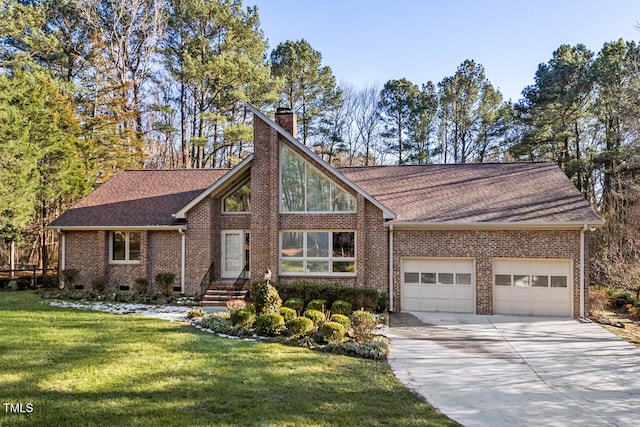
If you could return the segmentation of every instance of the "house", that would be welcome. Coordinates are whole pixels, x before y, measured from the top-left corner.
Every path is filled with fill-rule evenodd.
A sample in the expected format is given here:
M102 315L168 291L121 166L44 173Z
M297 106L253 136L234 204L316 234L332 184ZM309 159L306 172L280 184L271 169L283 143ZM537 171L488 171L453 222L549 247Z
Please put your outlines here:
M375 288L388 293L392 311L436 311L573 316L584 316L587 297L589 247L584 233L604 223L558 167L551 163L460 164L363 167L334 169L295 139L296 118L289 110L279 109L274 122L252 106L247 107L254 114L254 153L231 170L141 170L120 172L49 225L60 235L60 269L78 268L82 286L101 276L115 289L131 289L136 277L152 281L158 272L175 272L177 291L188 295L201 293L200 283L208 284L207 274L232 281L240 276L260 280L268 269L274 282L306 280L340 282L346 286Z

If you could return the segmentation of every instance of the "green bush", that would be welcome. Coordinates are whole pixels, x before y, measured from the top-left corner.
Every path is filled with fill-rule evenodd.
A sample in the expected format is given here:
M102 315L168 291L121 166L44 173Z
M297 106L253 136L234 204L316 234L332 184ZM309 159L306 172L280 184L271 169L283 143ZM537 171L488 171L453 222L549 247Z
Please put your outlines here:
M233 325L238 325L246 327L251 327L254 323L256 319L255 315L248 309L245 308L231 312L230 319Z
M307 335L314 331L314 324L312 320L306 317L297 317L286 322L286 326L290 335L295 336Z
M99 276L92 279L91 284L92 291L96 293L104 293L106 288L107 279L103 276Z
M205 313L203 309L197 308L195 309L189 310L187 314L187 318L190 319L199 318L204 317Z
M373 313L363 310L356 310L351 314L350 318L353 337L357 342L367 341L371 338L371 334L377 323Z
M256 320L256 332L260 335L272 336L279 335L282 331L285 325L284 319L281 315L277 314L263 314L258 316Z
M58 287L58 275L56 274L44 274L42 275L37 277L37 281L39 286L41 286L46 289L53 289ZM0 283L0 287L2 287L1 285Z
M80 273L81 272L77 269L66 269L61 272L65 285L69 287L69 289L73 289L79 277Z
M342 324L345 330L349 330L350 326L350 321L349 317L346 316L341 314L332 314L331 318L330 316L330 321L335 322Z
M287 307L281 307L279 311L279 314L284 318L285 322L289 320L293 319L297 317L297 313L295 309Z
M327 342L339 342L344 339L345 329L343 325L337 322L328 321L324 323L321 328L323 340Z
M328 344L322 348L323 351L332 353L357 357L376 360L385 360L388 356L390 348L388 343L384 337L375 337L371 342L363 343L358 343L354 341L349 341L333 343Z
M331 306L331 312L336 314L347 315L351 314L352 310L352 306L353 305L348 302L341 300L335 300Z
M302 299L298 298L289 298L284 302L283 306L286 307L296 310L297 314L299 315L302 311L304 305L304 301Z
M317 310L307 309L304 313L304 317L311 319L316 326L325 321L325 316L323 312Z
M161 272L155 275L155 281L158 287L162 292L165 297L169 297L173 291L173 287L176 275L174 273L166 272Z
M218 313L212 315L208 315L202 318L200 325L217 333L236 336L243 338L249 337L253 335L253 331L251 329L238 325L233 325L231 321Z
M265 282L252 284L251 291L251 301L255 309L255 313L259 316L265 314L277 314L282 305L282 301L276 288Z
M148 291L148 280L145 278L139 277L134 280L134 293L139 294L146 294Z
M323 312L325 311L325 308L326 300L322 299L314 299L310 301L309 302L306 307L311 310L317 310Z
M19 290L26 290L31 284L32 280L30 276L21 276L16 278L16 283L18 291Z
M330 307L335 300L342 300L351 303L353 307L359 307L369 311L385 311L388 303L387 295L374 289L364 288L356 288L343 286L339 283L328 283L304 281L298 281L296 282L276 285L281 297L285 300L292 298L298 298L304 301L308 302L315 299L321 299L326 301L326 307Z

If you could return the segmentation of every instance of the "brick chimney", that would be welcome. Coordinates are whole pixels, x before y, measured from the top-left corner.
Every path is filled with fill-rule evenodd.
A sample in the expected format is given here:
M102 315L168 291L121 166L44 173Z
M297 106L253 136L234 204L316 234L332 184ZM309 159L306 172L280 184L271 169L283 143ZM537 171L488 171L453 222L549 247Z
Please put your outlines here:
M290 108L286 107L278 107L275 116L275 122L287 131L296 139L297 118Z

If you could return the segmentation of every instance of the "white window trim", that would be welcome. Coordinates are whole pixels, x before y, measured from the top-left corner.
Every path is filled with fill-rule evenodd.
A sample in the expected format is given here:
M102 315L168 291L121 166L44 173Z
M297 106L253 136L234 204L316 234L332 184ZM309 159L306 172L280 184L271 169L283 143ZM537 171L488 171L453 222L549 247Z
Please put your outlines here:
M224 195L220 200L221 206L221 213L224 215L243 215L250 214L252 210L242 211L225 211L225 200L232 194L240 188L251 181L250 177L246 178L248 179L243 180L237 185L233 187L233 189L226 193ZM249 199L249 203L251 203L251 196Z
M353 214L357 213L357 198L339 186L328 176L319 169L314 166L307 160L292 149L281 144L279 152L279 210L281 214ZM283 201L282 194L283 190L282 171L282 157L283 148L287 148L296 156L304 161L305 169L304 194L304 210L300 211L288 211L283 209ZM344 211L345 210L312 211L307 210L308 201L306 180L307 182L307 167L310 166L320 175L327 179L330 183L329 190L329 197L330 209L333 204L333 192L335 187L344 192L353 199L354 205L354 210Z
M285 230L280 230L279 241L279 275L284 276L309 277L323 277L327 276L334 277L353 277L357 276L357 256L351 257L339 257L329 256L325 258L319 257L306 257L307 237L307 233L312 232L317 232L330 233L329 244L329 253L332 254L332 234L335 233L349 232L354 234L354 254L357 254L357 232L354 230L340 230L308 229L287 229ZM301 257L283 257L282 253L283 233L294 232L303 233L303 251L304 255ZM329 263L329 272L285 272L282 268L282 260L289 261L303 261L303 270L306 270L307 262L321 261L325 261ZM333 262L354 262L354 272L332 272Z
M109 232L109 264L130 265L140 264L141 260L129 260L130 244L130 233L140 233L140 246L141 244L140 252L140 256L142 256L142 235L141 231L137 230L121 231L116 230ZM125 260L113 260L113 239L114 233L118 232L125 234Z

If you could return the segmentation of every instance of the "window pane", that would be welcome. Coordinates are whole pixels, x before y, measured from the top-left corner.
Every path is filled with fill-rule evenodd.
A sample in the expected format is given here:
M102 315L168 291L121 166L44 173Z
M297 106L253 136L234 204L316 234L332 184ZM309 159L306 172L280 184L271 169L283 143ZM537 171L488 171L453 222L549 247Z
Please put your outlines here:
M511 276L509 275L495 275L495 284L498 286L511 286Z
M419 283L419 273L415 273L405 272L404 275L404 282L407 283L411 284L415 284Z
M557 287L566 288L567 286L567 277L565 276L551 276L551 287Z
M306 174L306 183L307 211L319 211L326 212L330 210L330 181L311 166L307 165Z
M250 212L250 182L248 182L243 185L237 189L231 194L224 199L224 212Z
M282 211L305 211L305 163L303 159L297 155L291 150L283 145L281 152L281 173L282 177L281 190L281 204Z
M332 211L341 211L352 212L356 211L356 203L355 198L343 190L339 188L334 184L332 184L333 198L333 202Z
M329 257L329 232L307 232L307 257L321 257L325 258Z
M281 264L282 272L287 273L301 273L305 270L304 269L303 261L286 260L282 260Z
M421 273L421 280L423 284L436 284L437 282L436 277L436 273Z
M453 274L451 273L439 273L438 277L440 285L441 284L453 284Z
M329 261L308 261L307 264L307 271L310 272L315 272L328 273L329 271Z
M532 276L532 286L535 287L548 287L548 276L534 276L536 275Z
M113 232L112 237L112 250L113 260L118 261L125 261L125 247L126 243L125 238L125 233L121 232Z
M304 255L303 250L303 232L282 232L282 243L281 256L286 257L301 257Z
M471 274L466 273L468 274L456 274L456 283L459 285L471 285Z
M354 249L355 245L354 232L333 232L333 257L355 257L355 251Z
M514 286L519 287L528 287L529 285L529 276L527 275L514 275Z
M140 261L140 232L129 232L129 261Z
M334 261L333 264L333 272L343 272L354 273L355 271L355 262L353 261Z

